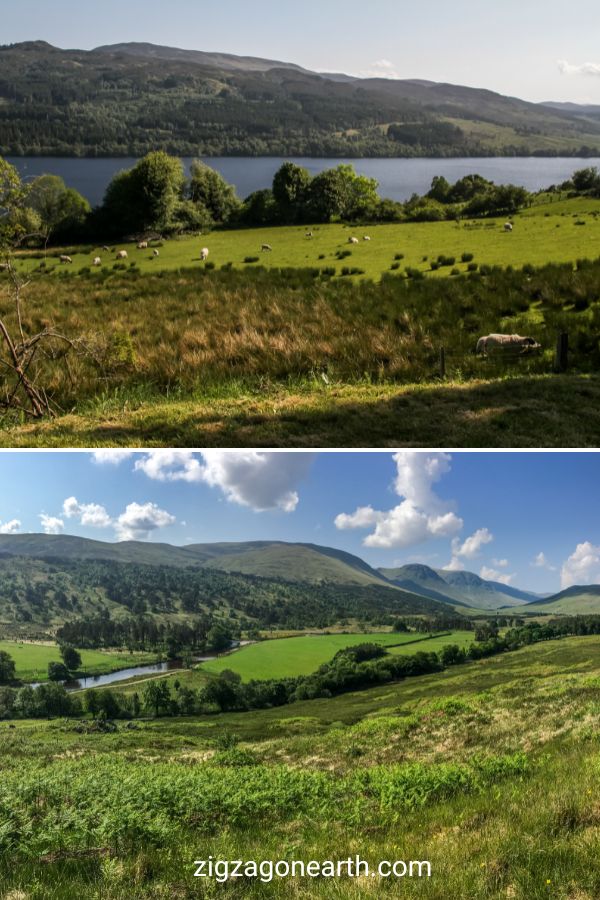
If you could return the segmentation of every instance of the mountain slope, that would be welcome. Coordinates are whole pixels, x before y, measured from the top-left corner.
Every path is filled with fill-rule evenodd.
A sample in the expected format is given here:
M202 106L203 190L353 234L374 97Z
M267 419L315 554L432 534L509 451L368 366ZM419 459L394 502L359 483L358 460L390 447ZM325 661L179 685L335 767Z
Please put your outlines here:
M381 573L393 583L404 589L415 591L436 600L445 602L457 607L464 606L480 609L493 610L505 607L522 606L538 599L535 595L506 585L485 580L470 572L452 572L445 570L435 570L425 565L408 565L395 569L379 569Z
M182 548L161 544L129 542L110 544L64 535L0 535L0 626L16 629L53 628L67 621L95 618L106 613L114 619L142 616L175 623L199 617L206 621L216 616L235 626L290 629L310 627L325 628L350 618L365 621L400 615L438 615L448 610L442 604L391 585L357 557L329 548L273 542L203 545Z
M600 151L600 123L566 109L557 109L482 90L418 80L359 79L341 75L319 75L290 63L142 44L119 44L88 51L59 49L39 40L0 47L0 154L133 155L160 148L183 155L429 156L564 154L587 154Z
M591 585L589 586L573 586L545 599L539 600L528 606L527 613L533 613L538 612L546 614L552 613L568 615L600 614L600 585Z

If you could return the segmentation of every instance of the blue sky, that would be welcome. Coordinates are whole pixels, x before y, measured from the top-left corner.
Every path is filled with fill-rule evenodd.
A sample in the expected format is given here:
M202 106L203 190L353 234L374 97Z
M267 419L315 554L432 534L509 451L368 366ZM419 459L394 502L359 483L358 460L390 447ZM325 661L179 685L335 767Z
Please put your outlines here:
M393 566L416 560L440 568L450 565L536 591L552 591L574 583L600 583L600 456L593 453L378 453L271 453L260 451L153 451L144 454L101 450L97 456L87 452L9 452L0 452L0 533L52 531L111 541L130 538L178 543L269 539L318 543L355 552L374 566Z
M400 0L305 0L295 3L272 0L221 0L217 4L190 0L147 0L142 4L104 0L101 4L69 0L42 3L38 0L21 0L17 3L4 3L1 40L6 43L41 38L58 46L90 49L101 44L133 40L293 61L315 70L345 71L354 74L383 73L484 87L535 101L564 100L600 103L600 47L598 43L600 8L596 0L504 0L499 4L476 0L421 0L417 3Z

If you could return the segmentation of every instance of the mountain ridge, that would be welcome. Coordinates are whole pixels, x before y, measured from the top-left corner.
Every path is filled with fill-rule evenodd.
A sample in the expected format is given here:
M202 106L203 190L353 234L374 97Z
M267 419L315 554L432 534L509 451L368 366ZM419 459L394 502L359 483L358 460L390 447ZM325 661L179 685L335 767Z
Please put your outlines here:
M0 46L0 153L5 155L138 156L154 148L181 155L371 156L380 157L527 155L589 155L600 152L600 122L572 110L532 103L492 91L419 79L360 78L339 73L316 73L294 63L140 43L107 44L92 50L63 50L40 40Z

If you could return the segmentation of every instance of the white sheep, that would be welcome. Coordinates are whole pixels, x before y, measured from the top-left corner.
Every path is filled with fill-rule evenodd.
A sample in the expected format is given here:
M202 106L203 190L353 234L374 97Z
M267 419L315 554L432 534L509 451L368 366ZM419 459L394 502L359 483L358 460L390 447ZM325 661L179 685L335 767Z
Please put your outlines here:
M137 249L140 250L147 250L149 245L147 241L143 241L139 243L138 242Z
M102 262L101 258L99 257L95 257L93 261L93 265L94 267L98 267L101 266Z
M360 243L359 242L358 238L354 237L350 237L348 240L348 243L353 245L357 245Z
M209 255L210 252L208 248L203 248L200 253L200 257L202 261L206 261L208 259Z
M62 255L61 254L60 259L61 264L72 264L73 261L71 257L67 255Z
M123 260L128 258L128 254L126 250L122 250L117 253L116 259L119 260Z

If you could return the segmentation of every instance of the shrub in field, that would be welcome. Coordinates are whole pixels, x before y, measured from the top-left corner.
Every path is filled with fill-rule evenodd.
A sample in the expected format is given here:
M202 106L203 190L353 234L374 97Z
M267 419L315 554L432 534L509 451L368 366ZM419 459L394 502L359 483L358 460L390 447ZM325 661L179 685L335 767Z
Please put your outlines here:
M255 263L259 262L259 257L253 256L246 256L244 259L244 263L249 264Z
M474 254L470 253L463 253L461 257L462 262L465 263L471 263L474 258Z

